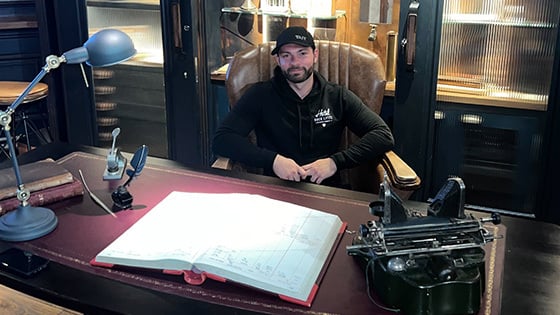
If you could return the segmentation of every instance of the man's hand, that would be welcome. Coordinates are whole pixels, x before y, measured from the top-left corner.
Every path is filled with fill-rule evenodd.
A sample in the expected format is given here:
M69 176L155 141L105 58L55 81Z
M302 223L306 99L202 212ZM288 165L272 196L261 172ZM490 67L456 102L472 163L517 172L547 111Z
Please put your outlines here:
M333 159L329 158L323 158L325 159L320 159L308 164L301 167L305 170L307 176L311 176L310 181L319 184L324 180L334 175L337 170L337 167Z
M276 175L281 179L290 180L298 182L303 178L307 177L306 171L293 160L285 157L279 154L277 154L274 160L273 165L273 170Z

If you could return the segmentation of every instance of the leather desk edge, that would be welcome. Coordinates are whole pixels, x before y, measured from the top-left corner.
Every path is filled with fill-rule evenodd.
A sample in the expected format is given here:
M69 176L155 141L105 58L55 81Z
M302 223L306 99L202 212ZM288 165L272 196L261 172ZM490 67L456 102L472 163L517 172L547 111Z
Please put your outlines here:
M171 311L177 308L184 311L185 307L193 307L201 311L231 313L232 309L222 305L205 306L170 294L158 292L151 292L147 290L93 275L77 270L69 270L65 266L52 262L48 268L53 272L48 272L35 279L19 279L9 274L0 272L0 282L9 287L52 303L80 311L95 313L111 313L111 311L98 307L96 301L90 299L86 301L73 298L73 290L58 290L61 286L53 286L53 283L62 281L56 275L61 272L65 274L64 278L72 279L75 283L84 283L95 284L89 288L83 288L79 290L91 290L111 286L111 292L98 292L102 301L107 294L125 290L134 290L135 297L140 301L135 308L146 311L146 305L150 305L151 301L159 303L163 302L164 311ZM226 176L259 181L266 183L297 187L321 193L334 194L344 194L349 198L357 198L361 200L370 200L376 195L361 193L355 193L345 190L303 183L294 183L295 185L273 178L257 175L250 175L240 176L232 172L208 168L200 171ZM76 151L95 154L105 156L107 149L62 143L51 143L26 153L18 157L21 164L32 162L48 157L57 159ZM147 163L156 165L171 166L189 169L189 166L170 160L155 158L150 158ZM11 167L10 161L0 162L0 168ZM506 223L511 221L514 225L519 218L505 218ZM241 310L237 314L252 314L252 312ZM508 252L506 248L506 255L504 265L507 265L507 258ZM116 305L112 305L116 310L120 308ZM508 228L508 235L512 232ZM418 201L418 205L424 204Z

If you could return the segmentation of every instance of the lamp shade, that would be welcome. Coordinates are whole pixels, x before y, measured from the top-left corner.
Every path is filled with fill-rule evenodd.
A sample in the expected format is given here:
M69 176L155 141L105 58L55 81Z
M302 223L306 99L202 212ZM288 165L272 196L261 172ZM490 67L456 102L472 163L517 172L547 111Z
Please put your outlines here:
M136 54L136 50L130 37L125 33L116 29L103 29L90 37L83 46L86 48L89 57L86 63L93 67L100 67L113 65L124 61L130 58Z

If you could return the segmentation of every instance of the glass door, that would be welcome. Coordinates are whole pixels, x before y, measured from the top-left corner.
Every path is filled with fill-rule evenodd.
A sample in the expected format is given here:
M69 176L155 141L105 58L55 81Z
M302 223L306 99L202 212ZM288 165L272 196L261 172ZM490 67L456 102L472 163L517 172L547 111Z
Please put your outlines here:
M440 46L438 78L438 99L482 105L525 109L542 111L546 111L552 74L557 27L560 12L558 2L547 0L526 1L518 0L485 1L481 0L444 0Z
M423 187L415 197L424 201L435 195L449 176L460 176L466 184L466 202L471 209L533 217L538 216L541 182L546 166L541 163L548 149L542 145L554 104L548 101L552 86L559 76L553 71L556 55L560 3L550 0L445 0L424 2L414 1L401 5L400 47L397 70L394 126L398 152L408 161L413 161L413 167L423 179Z
M136 46L138 53L133 59L115 66L101 69L75 66L64 67L50 77L49 90L60 108L56 113L62 117L58 127L62 139L68 143L110 147L109 133L116 128L121 128L116 144L124 150L132 151L144 144L148 146L151 156L162 157L195 166L208 165L208 140L204 132L207 113L203 100L206 94L199 91L204 86L205 78L199 75L198 69L205 67L203 51L204 30L198 20L204 18L200 14L203 1L175 0L164 1L148 0L43 0L39 2L45 39L48 43L48 53L55 51L63 52L82 45L93 31L107 27L118 28L129 34ZM84 85L84 74L94 84Z
M86 1L88 25L90 35L103 28L117 28L128 34L132 39L138 52L135 57L127 62L109 67L93 69L95 102L99 146L109 148L112 143L112 131L116 128L120 128L120 133L117 138L117 145L124 151L133 152L144 143L149 147L150 155L168 158L168 150L163 62L164 58L162 35L162 25L159 0L148 0L96 1Z

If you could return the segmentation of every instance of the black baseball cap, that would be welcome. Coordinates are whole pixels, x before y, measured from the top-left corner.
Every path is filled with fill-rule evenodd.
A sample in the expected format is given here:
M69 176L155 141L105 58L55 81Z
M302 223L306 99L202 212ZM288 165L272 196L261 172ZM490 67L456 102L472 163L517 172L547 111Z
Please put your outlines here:
M282 31L278 36L276 42L276 47L272 50L271 54L276 55L281 47L286 44L291 43L306 47L311 47L315 50L315 44L312 36L304 27L298 26L292 26L294 27L289 27Z

